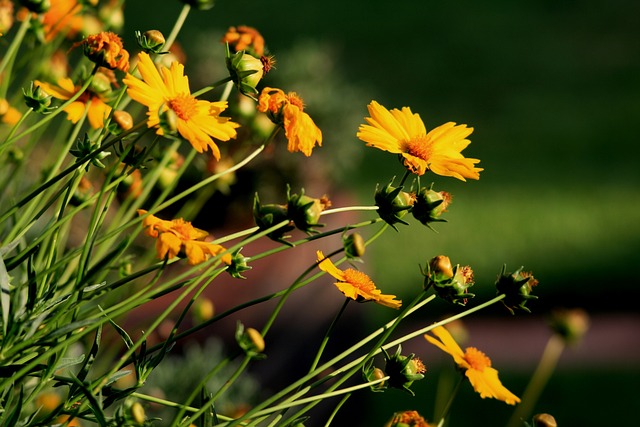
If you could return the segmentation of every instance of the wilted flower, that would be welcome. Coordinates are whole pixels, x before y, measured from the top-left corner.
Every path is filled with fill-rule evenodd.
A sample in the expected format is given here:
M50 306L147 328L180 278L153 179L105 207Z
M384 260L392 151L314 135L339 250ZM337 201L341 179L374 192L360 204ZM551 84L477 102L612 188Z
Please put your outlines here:
M258 105L259 112L266 112L272 121L285 129L285 135L288 140L288 152L295 152L300 151L306 156L310 156L315 145L322 146L322 132L315 124L309 115L303 111L304 107L303 101L296 93L292 92L285 94L282 90L273 88L265 87L259 96Z
M424 378L425 367L421 360L412 354L404 357L401 353L401 348L399 345L396 352L392 357L384 350L386 362L385 369L385 373L389 376L388 385L394 388L402 389L414 395L413 391L410 388L414 381L420 380Z
M263 37L255 28L243 25L235 27L235 26L230 27L222 38L221 42L228 44L229 48L234 52L246 51L248 53L258 58L262 57L265 53L265 42Z
M73 47L82 46L84 55L97 65L113 70L118 69L126 73L129 68L129 55L128 51L124 49L122 42L119 36L111 32L102 32L89 36L83 40L74 44Z
M148 127L157 127L157 134L164 135L166 131L176 131L194 147L200 153L210 148L215 158L220 159L220 151L213 138L223 141L236 137L236 129L239 125L220 115L227 107L227 102L211 102L197 99L191 95L188 79L184 74L184 65L174 61L169 69L162 67L160 73L147 53L143 52L138 54L139 62L139 69L142 76L141 80L128 73L123 82L128 86L128 93L131 98L148 107ZM162 121L168 122L169 126L162 126Z
M394 414L390 421L386 423L384 427L433 427L427 423L425 419L416 411L402 411Z
M373 301L379 304L392 308L398 309L401 305L401 301L395 299L396 295L384 295L366 274L354 269L350 268L343 270L338 269L328 257L327 259L321 251L317 251L317 257L318 267L338 280L335 285L346 297L360 302Z
M437 175L450 176L465 181L465 178L479 179L479 172L484 169L474 167L480 161L476 159L465 158L461 153L471 142L465 138L474 130L463 125L457 125L453 122L449 122L432 130L427 133L425 126L418 114L414 114L409 107L404 107L400 110L394 109L390 111L375 101L371 101L368 107L370 117L365 118L368 124L360 125L357 137L371 146L393 153L401 154L405 167L414 174L423 175L428 169Z
M452 356L459 369L463 370L465 375L469 380L474 389L483 398L494 398L506 402L507 404L514 405L520 402L520 399L503 386L498 377L498 371L491 367L491 361L484 353L473 347L469 347L463 352L459 345L455 341L448 331L443 326L439 326L430 331L437 337L434 338L429 335L424 335L426 340Z
M209 233L203 230L193 227L190 222L180 219L176 219L169 221L158 218L153 215L149 215L144 218L143 223L147 235L157 239L156 248L159 259L169 258L170 259L182 254L188 258L189 264L194 265L199 264L205 261L211 256L216 256L226 251L226 249L220 245L202 241ZM227 253L222 256L222 261L228 264L231 262L231 255ZM144 210L138 210L138 215L144 215L148 212Z

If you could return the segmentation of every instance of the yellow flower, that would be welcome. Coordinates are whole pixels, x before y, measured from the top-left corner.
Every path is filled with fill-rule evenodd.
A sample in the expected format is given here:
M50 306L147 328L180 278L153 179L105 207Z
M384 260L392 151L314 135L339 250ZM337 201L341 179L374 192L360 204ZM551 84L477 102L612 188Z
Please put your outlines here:
M0 98L0 122L11 125L15 125L19 121L22 116L22 113L10 106L6 99Z
M455 341L449 332L443 326L439 326L430 331L439 339L436 339L428 335L424 335L425 339L453 357L455 362L459 368L465 370L465 375L469 380L474 389L483 398L494 398L506 402L507 404L514 405L520 402L520 399L503 386L498 377L498 371L491 367L491 361L484 353L473 347L469 347L463 352L459 345Z
M153 215L149 215L143 219L143 225L145 228L145 233L149 236L157 239L156 246L158 257L162 259L166 258L171 259L181 253L185 255L188 259L189 264L194 265L199 264L205 261L211 256L215 256L226 251L223 246L207 242L202 241L208 234L206 231L193 227L191 223L182 219L176 219L169 221L161 219ZM230 264L232 260L231 254L227 253L222 256L222 261L227 264ZM148 212L144 210L138 210L138 215L143 215Z
M122 42L119 36L111 32L102 32L97 34L91 35L81 41L74 44L72 48L82 46L84 54L93 62L100 66L113 70L118 69L126 73L129 68L129 55L128 51L124 49Z
M211 102L203 100L197 100L190 92L188 77L184 75L184 66L177 62L173 62L170 68L161 67L161 75L147 53L142 52L138 54L139 62L138 67L142 77L142 81L128 73L123 82L128 86L128 93L131 98L148 107L148 127L157 127L157 134L164 135L164 131L160 124L160 117L165 114L174 115L178 133L185 139L200 153L210 148L215 158L220 159L220 151L212 137L222 141L226 141L237 136L236 128L240 126L219 114L227 108L227 101Z
M111 108L104 101L101 95L94 93L87 89L80 97L63 109L67 114L67 118L74 124L78 122L84 114L86 108L88 108L88 119L92 128L96 129L104 127L104 121L111 112ZM48 94L60 100L68 100L80 90L81 86L76 86L70 78L63 78L58 81L58 87L45 83L39 81L35 81L35 85L41 87Z
M347 297L359 301L372 301L385 306L397 309L401 307L401 301L395 299L395 295L383 295L370 278L365 274L357 270L349 268L343 271L337 268L330 259L325 257L321 251L317 251L317 257L318 267L338 280L335 284L338 289Z
M81 30L84 24L83 19L81 14L82 10L82 5L76 0L51 0L51 5L47 12L43 15L42 22L46 40L50 41L60 33L66 33L71 37Z
M360 125L357 137L371 146L393 153L402 155L405 167L414 174L423 175L427 169L438 175L449 176L465 181L465 178L479 179L479 172L484 169L474 167L481 160L466 158L460 153L471 143L466 137L472 133L473 128L449 122L433 129L427 133L425 126L419 115L412 113L410 108L404 107L400 110L394 109L390 111L373 100L368 106L370 117L365 118L368 124Z
M288 152L295 152L299 151L308 156L310 156L315 145L322 146L322 132L315 124L309 115L303 111L304 107L302 99L296 93L292 92L285 94L282 90L273 88L265 87L260 95L258 102L258 110L261 112L268 112L271 119L275 124L282 126L285 130L285 134L288 141Z

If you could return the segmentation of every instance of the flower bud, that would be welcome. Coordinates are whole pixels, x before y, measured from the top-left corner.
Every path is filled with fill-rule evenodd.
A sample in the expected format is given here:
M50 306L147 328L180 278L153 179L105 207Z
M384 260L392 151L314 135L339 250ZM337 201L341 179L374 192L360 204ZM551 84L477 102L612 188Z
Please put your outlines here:
M248 258L240 254L241 247L232 253L231 263L227 267L227 271L233 278L242 279L246 279L242 274L243 272L251 269L252 267L247 264Z
M118 127L122 131L126 131L130 130L133 126L133 119L131 115L127 111L119 110L114 112L112 117L114 122Z
M35 112L42 114L47 114L52 111L56 107L50 107L52 97L47 93L39 86L34 86L34 82L32 81L28 90L23 90L23 95L27 106Z
M411 194L402 191L402 187L392 187L392 181L381 189L377 188L374 197L376 206L378 206L378 215L386 222L390 225L397 231L395 224L400 223L407 225L409 224L402 219L412 207L415 200Z
M550 326L555 333L562 337L565 342L570 345L578 343L586 333L589 327L589 317L586 311L578 308L579 309L558 309L553 311L549 322Z
M506 265L503 265L502 271L495 284L498 294L505 294L505 298L502 301L506 308L514 315L514 309L519 309L529 313L531 311L525 306L528 300L539 298L537 296L531 295L532 289L539 283L530 273L522 271L523 267L512 273L506 273Z
M533 417L533 426L536 427L557 427L557 423L555 419L552 415L544 413L540 414L538 414Z
M297 228L309 234L318 232L312 228L325 226L318 223L322 212L331 204L326 195L319 199L310 197L304 194L303 188L300 195L296 194L291 195L288 188L288 200L287 209L289 218L293 221Z
M103 73L97 72L94 77L90 83L89 90L94 93L97 94L105 95L111 92L111 80L109 76Z
M236 340L241 348L243 349L248 356L257 359L261 359L267 357L262 352L264 351L265 347L264 339L259 331L253 328L248 328L245 330L243 323L238 323L235 334Z
M199 324L211 319L215 313L215 307L213 303L209 298L204 297L200 297L195 300L193 308L193 318L196 323Z
M143 33L136 31L135 34L138 45L140 46L142 50L148 53L153 53L160 54L163 47L166 41L164 35L160 31L156 30L150 30Z
M401 355L401 346L399 346L397 352L391 357L384 351L386 361L385 372L389 377L388 384L390 387L402 389L413 395L415 394L409 389L414 381L423 379L426 369L420 358L415 358L413 353L407 356Z
M10 30L13 25L14 21L14 6L12 1L8 0L0 0L0 34L6 33Z
M441 256L433 257L427 265L427 272L425 273L421 266L421 272L425 276L424 283L424 289L426 290L433 287L438 296L443 299L452 303L460 305L466 305L468 298L473 298L475 295L468 292L468 288L474 284L473 277L473 272L469 266L460 267L459 265L452 267L449 257Z
M133 421L140 425L143 425L146 419L146 416L145 411L143 407L139 402L136 402L131 405L129 409L131 418Z
M256 87L265 73L265 68L263 62L259 59L243 51L237 52L231 56L227 50L226 65L232 79L241 93L254 99L258 93Z
M440 218L442 214L446 211L451 202L451 195L445 191L437 192L430 188L422 188L417 192L416 200L413 206L412 213L415 218L423 224L431 228L429 224L432 222L446 222L446 219Z
M351 259L357 259L363 256L365 252L366 247L365 242L362 236L358 233L355 232L343 238L342 240L346 256Z
M273 204L261 205L257 193L255 194L253 209L253 214L255 222L261 231L268 229L284 221L289 221L288 224L267 234L267 236L273 240L289 245L292 245L284 240L286 233L294 229L295 227L289 217L286 205L279 205Z

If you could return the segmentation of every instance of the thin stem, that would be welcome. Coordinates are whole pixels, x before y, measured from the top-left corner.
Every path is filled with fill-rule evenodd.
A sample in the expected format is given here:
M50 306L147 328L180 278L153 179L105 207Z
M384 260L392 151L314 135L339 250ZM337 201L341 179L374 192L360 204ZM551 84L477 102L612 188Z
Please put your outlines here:
M13 59L30 25L31 15L32 14L28 14L26 19L22 23L12 42L4 56L0 65L0 74L3 74L7 66ZM5 93L4 89L2 93L2 98L4 98ZM9 80L8 76L4 76L4 80Z
M516 427L522 425L522 420L530 416L544 388L556 367L559 359L565 347L565 341L558 335L554 333L549 339L534 373L522 396L521 402L514 411L507 425L509 427Z
M351 394L346 394L340 401L330 415L325 425L325 427L329 427L335 416L341 408L351 396Z
M353 211L374 211L379 209L378 206L348 206L350 207L345 207L330 209L321 212L320 215L329 215L337 213Z
M185 2L171 32L167 38L166 37L165 43L163 49L169 51L171 47L175 41L185 22L188 16L191 9L190 5Z
M333 320L324 337L319 348L315 358L308 372L311 372L315 370L326 346L335 326L342 315L351 299L346 297L345 300L339 311Z
M456 385L452 391L450 396L444 408L443 409L441 417L440 415L440 420L437 426L442 427L448 414L457 395L463 380L464 376L460 374Z
M214 89L223 84L230 82L232 78L231 75L220 80L193 93L192 94L193 97L197 97Z

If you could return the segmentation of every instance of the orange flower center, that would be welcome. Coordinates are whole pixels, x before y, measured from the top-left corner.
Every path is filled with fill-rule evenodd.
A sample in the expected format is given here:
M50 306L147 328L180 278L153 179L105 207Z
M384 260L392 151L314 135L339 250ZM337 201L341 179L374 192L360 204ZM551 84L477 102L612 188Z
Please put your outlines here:
M192 224L181 219L177 219L172 221L171 231L172 231L182 240L190 240L191 232L193 229Z
M407 153L426 161L431 157L432 153L432 144L429 138L425 135L410 139L406 145L407 149Z
M294 92L289 92L287 95L290 104L294 105L300 109L302 112L304 108L304 104L302 98L301 98Z
M191 95L186 95L182 94L172 99L168 102L169 108L174 111L179 118L186 121L193 117L196 113L197 100Z
M491 360L484 353L473 347L468 347L465 352L463 356L466 362L470 365L472 369L482 372L486 368L491 366Z
M366 291L370 291L375 289L375 285L371 279L366 274L354 269L349 268L345 270L344 269L343 274L345 279L344 281L361 290Z

